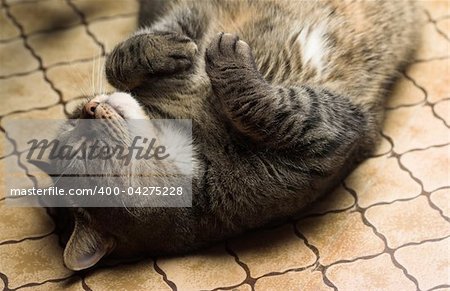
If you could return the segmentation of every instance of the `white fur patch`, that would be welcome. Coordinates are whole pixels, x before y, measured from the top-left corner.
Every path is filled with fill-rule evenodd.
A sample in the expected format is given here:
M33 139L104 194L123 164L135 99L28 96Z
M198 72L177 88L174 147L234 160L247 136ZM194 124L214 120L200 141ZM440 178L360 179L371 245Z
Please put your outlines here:
M170 122L162 122L163 127L156 131L148 117L141 106L136 99L127 93L117 92L110 95L99 95L91 100L101 103L106 103L110 105L127 120L149 120L148 126L149 130L148 135L153 132L157 132L159 143L165 146L170 156L167 161L175 164L182 174L188 175L192 175L193 170L198 171L198 162L193 155L192 140L192 135L188 132L181 130L175 126Z
M110 105L120 114L126 119L130 120L131 119L148 119L148 118L144 111L136 100L129 94L121 92L117 92L110 95L100 95L91 100L101 103L106 103Z
M323 71L324 65L324 61L328 53L327 41L326 32L327 27L326 23L323 22L319 24L314 26L307 26L303 28L297 39L300 45L303 61L305 64L308 63L316 68L316 69L319 74Z

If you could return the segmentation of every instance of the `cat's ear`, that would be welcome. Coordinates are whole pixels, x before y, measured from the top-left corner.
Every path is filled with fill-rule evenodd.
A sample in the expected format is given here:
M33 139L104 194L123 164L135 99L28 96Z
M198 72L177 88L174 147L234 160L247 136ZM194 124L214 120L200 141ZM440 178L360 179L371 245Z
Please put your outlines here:
M80 220L76 220L74 230L65 248L63 257L66 267L75 271L86 269L94 265L103 257L112 251L115 245L113 238L102 234L90 227L82 224Z

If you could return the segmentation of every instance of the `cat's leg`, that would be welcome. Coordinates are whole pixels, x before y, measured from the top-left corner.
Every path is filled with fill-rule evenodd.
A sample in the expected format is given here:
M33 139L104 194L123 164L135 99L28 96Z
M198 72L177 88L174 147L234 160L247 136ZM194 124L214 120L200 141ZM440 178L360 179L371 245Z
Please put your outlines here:
M142 28L129 38L116 46L106 60L106 73L108 80L112 85L120 90L133 91L143 86L150 85L160 80L166 80L172 78L181 79L194 72L195 61L201 57L199 52L203 47L203 38L209 22L208 13L195 7L187 7L181 6L173 10L150 27Z
M374 123L364 109L353 103L345 96L339 95L322 88L303 85L288 87L272 85L265 81L256 67L250 47L236 36L222 33L216 36L210 44L206 52L206 72L210 78L215 97L227 117L237 130L251 139L257 145L270 147L275 149L300 148L315 155L323 155L341 149L349 148L374 130Z

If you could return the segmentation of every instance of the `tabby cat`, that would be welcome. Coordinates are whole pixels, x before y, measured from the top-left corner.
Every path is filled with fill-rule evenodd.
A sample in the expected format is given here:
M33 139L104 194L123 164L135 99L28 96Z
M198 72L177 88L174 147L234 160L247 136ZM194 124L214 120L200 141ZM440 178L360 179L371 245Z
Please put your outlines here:
M112 119L192 119L193 129L194 168L192 184L193 207L169 208L69 208L75 225L64 251L64 262L71 270L81 270L92 266L108 254L127 257L143 253L154 255L184 253L296 214L311 202L337 185L358 162L370 155L376 145L383 118L383 106L390 86L401 70L411 59L417 40L417 20L415 4L408 1L356 1L352 0L290 1L215 0L207 1L173 0L169 1L141 0L140 30L114 48L108 57L105 70L109 82L122 93L96 96L73 115L77 118L105 118L105 112ZM86 164L70 164L82 174L87 171Z

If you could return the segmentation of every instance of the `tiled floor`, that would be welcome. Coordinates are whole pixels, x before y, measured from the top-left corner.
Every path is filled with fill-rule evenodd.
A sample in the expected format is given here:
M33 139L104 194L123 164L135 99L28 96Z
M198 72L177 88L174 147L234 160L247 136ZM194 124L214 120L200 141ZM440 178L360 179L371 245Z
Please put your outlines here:
M197 253L182 257L149 259L132 263L123 263L75 274L64 268L53 224L45 210L34 208L10 208L0 205L0 288L28 290L57 290L63 288L74 290L171 290L227 289L248 290L450 290L449 265L450 249L450 183L449 179L450 137L450 18L449 1L424 1L424 40L416 61L402 77L388 103L382 142L375 156L358 167L333 194L316 204L303 218L278 227L252 233ZM2 0L0 24L0 166L18 160L17 153L24 150L22 144L5 125L6 120L17 118L62 118L84 94L92 92L92 75L101 66L105 53L134 29L137 6L135 0ZM31 176L23 185L32 185L37 181ZM25 171L22 164L15 162L17 171ZM4 194L0 186L0 204Z

